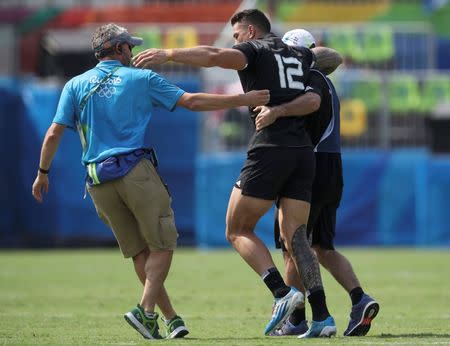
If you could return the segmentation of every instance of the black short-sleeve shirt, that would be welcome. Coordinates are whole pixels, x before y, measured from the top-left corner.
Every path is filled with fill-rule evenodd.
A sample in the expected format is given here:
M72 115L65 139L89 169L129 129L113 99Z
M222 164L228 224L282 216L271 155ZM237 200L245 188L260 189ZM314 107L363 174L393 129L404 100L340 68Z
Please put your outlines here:
M238 72L241 83L244 91L269 89L271 97L268 106L273 106L288 102L305 92L305 88L308 80L310 67L313 62L313 53L308 49L294 49L283 43L281 39L273 34L268 34L262 39L244 42L232 47L244 53L247 59L247 64L246 68ZM279 146L298 147L313 146L305 130L303 118L293 116L279 119L269 126L255 133L250 140L249 149L258 147ZM252 114L253 126L256 114Z
M306 92L316 92L321 98L321 103L319 109L315 112L309 115L305 116L305 127L317 152L340 153L340 103L335 89L331 81L323 74L319 71L311 69Z
M310 75L306 89L307 92L313 92L317 94L321 97L321 103L319 109L315 112L311 114L306 116L306 123L305 125L310 136L314 146L318 144L321 137L329 123L332 115L331 111L331 98L328 86L326 82L319 74L312 72Z

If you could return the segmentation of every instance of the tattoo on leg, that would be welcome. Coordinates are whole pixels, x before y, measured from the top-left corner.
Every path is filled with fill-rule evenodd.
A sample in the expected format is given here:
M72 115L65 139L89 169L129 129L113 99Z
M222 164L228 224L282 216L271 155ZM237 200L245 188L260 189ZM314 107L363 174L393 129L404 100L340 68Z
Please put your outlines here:
M319 268L319 264L310 247L307 235L307 229L306 225L301 225L294 233L291 241L292 255L296 262L298 269L306 290L310 291L322 286L322 282Z

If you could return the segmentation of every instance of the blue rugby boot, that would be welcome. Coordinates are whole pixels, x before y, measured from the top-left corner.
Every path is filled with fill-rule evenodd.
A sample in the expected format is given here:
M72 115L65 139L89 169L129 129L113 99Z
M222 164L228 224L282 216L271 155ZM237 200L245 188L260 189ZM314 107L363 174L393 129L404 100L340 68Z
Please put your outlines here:
M306 320L304 320L297 325L293 325L288 318L282 325L281 327L273 331L270 335L273 336L285 336L300 335L306 333L308 330L308 325Z
M291 314L298 304L303 303L304 299L303 294L293 287L291 287L290 291L283 297L275 299L272 311L272 315L271 319L267 325L266 325L264 333L267 335L271 334L274 330L281 326L281 325Z
M377 316L379 309L379 304L372 298L368 295L364 294L361 299L359 303L353 306L351 311L349 324L345 332L344 331L344 336L365 336L370 329L372 320Z
M325 320L318 322L316 321L312 321L311 325L308 331L301 335L297 337L299 338L307 338L326 337L330 337L336 335L336 327L335 322L332 316L328 316Z

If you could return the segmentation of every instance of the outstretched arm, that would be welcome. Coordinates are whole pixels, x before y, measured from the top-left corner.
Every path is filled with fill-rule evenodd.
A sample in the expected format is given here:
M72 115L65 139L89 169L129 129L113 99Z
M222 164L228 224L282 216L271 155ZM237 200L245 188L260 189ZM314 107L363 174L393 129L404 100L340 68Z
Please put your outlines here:
M142 68L148 68L153 65L158 65L170 61L196 66L205 67L219 67L228 69L241 70L245 68L247 63L245 55L240 50L229 48L220 48L209 46L199 46L191 48L159 49L148 49L140 53L132 59L134 66Z
M286 103L272 107L262 106L257 107L253 110L258 113L258 114L255 120L256 130L258 131L270 125L280 117L293 116L303 116L314 112L319 109L321 102L321 97L316 93L312 92L308 92L302 95L287 103Z
M223 95L203 93L184 93L177 102L177 105L196 111L205 111L239 107L242 106L253 106L264 105L268 103L270 98L269 90L255 90L244 94L228 95Z

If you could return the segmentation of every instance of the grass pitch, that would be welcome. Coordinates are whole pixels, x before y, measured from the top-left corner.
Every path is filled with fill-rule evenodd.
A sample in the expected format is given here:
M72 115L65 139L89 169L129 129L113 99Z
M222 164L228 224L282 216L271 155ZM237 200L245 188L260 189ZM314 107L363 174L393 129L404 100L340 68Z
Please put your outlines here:
M270 316L272 300L271 295L260 280L234 251L179 250L175 255L172 269L166 284L176 310L185 320L191 332L186 339L156 341L152 343L168 343L172 345L288 345L307 344L360 345L413 345L450 344L450 250L362 249L346 249L342 251L351 261L366 291L377 299L381 307L380 312L367 336L359 338L345 338L341 336L347 325L351 302L343 289L335 283L327 272L322 272L325 284L328 306L337 323L338 337L330 339L299 340L294 337L275 338L263 336L263 329ZM122 259L118 249L76 251L0 251L0 345L141 345L149 343L124 321L122 315L140 300L141 288L130 261ZM281 264L281 254L273 252L276 263Z

